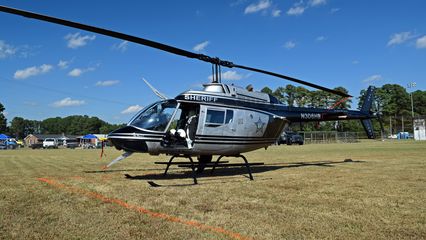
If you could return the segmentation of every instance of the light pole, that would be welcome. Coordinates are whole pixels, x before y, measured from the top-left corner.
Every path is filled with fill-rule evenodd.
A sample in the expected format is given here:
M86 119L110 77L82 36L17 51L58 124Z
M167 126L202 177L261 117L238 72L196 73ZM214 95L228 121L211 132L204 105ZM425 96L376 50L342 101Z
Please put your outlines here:
M410 92L411 105L412 115L412 119L414 119L414 115L413 100L413 91ZM408 89L416 87L416 83L415 82L411 82L407 84L407 88L410 88Z
M414 114L413 99L413 91L410 91L411 106L412 114L412 120L413 134L413 136L415 132L414 125ZM416 87L416 83L415 82L411 82L407 84L407 88L411 89L412 88Z

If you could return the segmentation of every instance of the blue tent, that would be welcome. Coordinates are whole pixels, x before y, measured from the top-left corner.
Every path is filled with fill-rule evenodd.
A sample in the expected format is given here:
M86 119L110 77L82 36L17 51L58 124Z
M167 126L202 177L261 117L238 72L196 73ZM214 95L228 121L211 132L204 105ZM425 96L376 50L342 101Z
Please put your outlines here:
M6 140L10 138L10 137L4 134L0 134L0 140Z
M94 135L92 134L88 134L84 136L83 135L82 139L96 139L98 138Z

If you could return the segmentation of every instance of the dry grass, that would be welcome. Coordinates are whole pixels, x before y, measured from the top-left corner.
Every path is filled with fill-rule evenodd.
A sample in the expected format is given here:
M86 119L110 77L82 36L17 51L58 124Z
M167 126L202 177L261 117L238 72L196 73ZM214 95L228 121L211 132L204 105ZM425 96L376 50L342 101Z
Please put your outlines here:
M202 175L197 186L186 186L192 183L189 172L185 169L172 168L167 178L161 176L165 166L155 165L154 161L166 160L165 156L155 157L144 154L137 154L112 167L111 172L100 172L100 167L121 153L111 149L107 150L108 159L99 160L99 150L32 150L0 151L0 239L230 239L232 235L215 232L207 229L170 221L94 197L94 193L109 199L121 200L125 204L176 217L183 221L191 220L208 226L220 228L253 239L298 239L303 238L362 239L426 239L426 143L409 141L397 142L368 141L363 143L295 146L276 146L246 154L250 162L265 162L265 166L253 167L255 181L248 181L245 168L218 169L214 176ZM154 180L159 184L172 186L156 188L149 187L146 180ZM58 185L50 185L36 179L45 178L55 181ZM131 174L135 179L126 178L124 174ZM355 162L342 162L349 157ZM239 162L238 158L230 161Z

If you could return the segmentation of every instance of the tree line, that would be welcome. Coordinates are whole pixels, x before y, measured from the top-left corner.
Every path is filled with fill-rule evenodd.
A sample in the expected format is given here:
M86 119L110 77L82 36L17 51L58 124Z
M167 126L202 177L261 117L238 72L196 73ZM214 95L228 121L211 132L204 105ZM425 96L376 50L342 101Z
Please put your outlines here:
M11 121L9 126L7 126L7 120L3 114L4 108L0 102L0 133L5 133L16 138L21 139L25 138L28 134L61 134L63 133L67 135L84 135L89 133L96 134L106 134L125 125L126 124L110 124L96 117L90 117L86 115L75 115L62 118L61 117L49 118L41 121L25 119L21 117L14 117Z
M401 131L412 131L412 119L411 96L413 101L413 112L415 116L426 116L426 91L417 90L411 93L408 92L407 89L397 84L386 84L380 87L376 87L374 96L375 100L373 104L372 111L381 114L384 124L385 130L389 131L391 128L393 133ZM275 91L265 86L261 91L272 95L282 102L289 106L302 107L326 108L347 109L351 108L352 100L341 101L342 97L326 92L319 90L312 91L300 86L296 86L289 84L284 87L278 87ZM306 123L302 126L303 130L313 130L328 131L332 130L347 131L364 131L359 121L339 121L338 123L334 122L310 123ZM361 90L358 98L358 104L357 108L360 109L364 101L366 90ZM333 89L346 93L349 92L343 87L338 87ZM380 129L378 121L372 121L376 130ZM335 105L339 102L341 104Z
M8 127L7 120L3 113L5 110L4 106L0 103L0 133L5 133L18 138L22 138L30 134L58 134L81 135L89 133L99 133L106 134L124 125L125 124L110 124L96 117L82 116L78 115L61 118L62 117L49 118L41 121L25 119L21 117L16 117L12 119ZM411 118L411 96L413 100L414 112L416 116L421 115L426 116L426 91L416 90L410 94L405 88L397 84L386 84L381 87L377 87L375 93L375 102L372 111L381 113L382 117L386 129L392 129L393 133L403 130L407 131L412 131ZM273 90L266 86L260 91L274 96L283 103L289 106L302 107L347 109L351 108L352 100L349 99L337 105L335 104L343 99L336 95L319 90L309 90L301 86L295 86L290 84ZM312 130L327 131L333 130L344 131L364 131L359 121L341 121L337 122L305 123L299 126L306 131ZM358 109L360 109L363 103L366 91L362 90L358 98ZM334 89L348 94L348 90L343 87L338 87ZM372 121L376 130L380 130L378 121ZM294 126L294 130L299 130L298 126ZM402 129L404 125L406 129Z

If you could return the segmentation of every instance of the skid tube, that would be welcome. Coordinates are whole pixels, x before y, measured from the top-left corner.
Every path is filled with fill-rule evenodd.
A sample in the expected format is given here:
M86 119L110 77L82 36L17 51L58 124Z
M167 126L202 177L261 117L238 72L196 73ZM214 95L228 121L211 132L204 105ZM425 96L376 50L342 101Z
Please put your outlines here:
M168 170L170 166L171 164L172 166L172 161L176 158L188 158L190 160L192 172L192 176L194 181L194 184L198 184L196 176L195 167L194 163L191 157L192 156L186 155L173 155L170 159L168 163L167 164L164 174L164 176L167 175Z
M242 158L244 160L245 164L246 167L249 175L250 180L254 180L254 178L253 178L251 170L250 165L247 160L243 155L235 155L227 156L221 155L217 160L213 166L211 172L212 175L215 169L218 165L219 161L224 157L231 157Z

